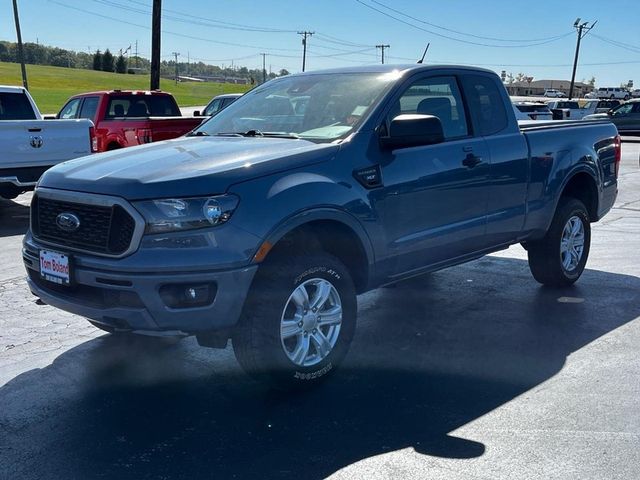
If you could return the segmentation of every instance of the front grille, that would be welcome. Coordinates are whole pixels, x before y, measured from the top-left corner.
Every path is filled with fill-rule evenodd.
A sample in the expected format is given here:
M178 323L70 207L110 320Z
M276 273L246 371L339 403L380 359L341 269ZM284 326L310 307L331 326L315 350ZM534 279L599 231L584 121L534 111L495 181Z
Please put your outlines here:
M40 197L35 195L32 204L32 229L35 237L55 244L107 255L118 255L123 253L130 247L135 228L135 221L129 213L119 205L108 206L100 206L63 201ZM81 222L77 230L71 232L60 229L56 221L58 215L65 212L75 214Z

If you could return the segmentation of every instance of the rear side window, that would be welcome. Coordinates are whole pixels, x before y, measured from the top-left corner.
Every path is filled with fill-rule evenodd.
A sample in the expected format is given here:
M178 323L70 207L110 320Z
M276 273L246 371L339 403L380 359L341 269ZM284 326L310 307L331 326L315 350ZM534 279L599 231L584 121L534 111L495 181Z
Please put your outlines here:
M180 116L180 113L175 103L171 97L162 95L129 95L120 97L114 96L110 97L105 118L120 118L124 117L135 118L155 116L163 117L164 116Z
M505 129L508 124L508 117L506 112L503 98L499 89L495 82L492 78L479 75L464 75L462 80L463 86L468 102L470 111L478 130L477 134L483 136L495 134Z
M400 114L419 114L432 115L438 117L442 124L445 140L467 136L468 132L466 117L460 92L455 77L432 77L419 80L412 84L402 95L398 103L389 115L389 120Z
M36 119L35 113L26 95L22 93L0 93L0 120L32 120Z
M99 97L86 97L82 106L80 114L80 118L94 120L98 105Z

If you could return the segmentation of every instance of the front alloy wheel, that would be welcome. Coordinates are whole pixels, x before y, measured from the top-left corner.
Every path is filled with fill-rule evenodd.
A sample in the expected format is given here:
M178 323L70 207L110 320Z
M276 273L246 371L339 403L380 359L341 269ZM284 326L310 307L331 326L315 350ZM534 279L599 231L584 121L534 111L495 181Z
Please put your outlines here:
M312 385L334 370L340 364L347 352L355 331L357 305L355 288L348 270L338 259L325 252L291 253L286 252L267 259L257 272L239 324L232 338L235 355L244 370L255 378L285 388Z

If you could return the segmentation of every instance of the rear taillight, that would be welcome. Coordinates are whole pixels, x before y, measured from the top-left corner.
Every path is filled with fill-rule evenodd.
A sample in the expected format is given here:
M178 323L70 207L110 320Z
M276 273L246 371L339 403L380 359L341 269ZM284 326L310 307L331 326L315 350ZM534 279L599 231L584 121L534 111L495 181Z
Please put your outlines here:
M144 128L142 129L138 129L136 135L139 144L151 143L153 141L152 136L152 130L150 129Z
M91 152L96 153L94 152L98 152L98 142L97 138L95 134L95 127L90 127L90 132L89 130L90 136L90 144Z
M621 148L621 139L620 135L617 135L614 139L615 171L616 179L618 176L619 172L622 153Z

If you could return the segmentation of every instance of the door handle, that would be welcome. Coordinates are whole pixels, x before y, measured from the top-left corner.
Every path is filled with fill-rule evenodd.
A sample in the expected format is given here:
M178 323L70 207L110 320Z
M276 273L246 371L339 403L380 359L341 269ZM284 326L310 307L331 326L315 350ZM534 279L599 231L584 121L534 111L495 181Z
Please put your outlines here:
M474 155L475 154L469 153L466 157L462 162L462 165L470 169L475 167L479 164L482 163L482 158Z

